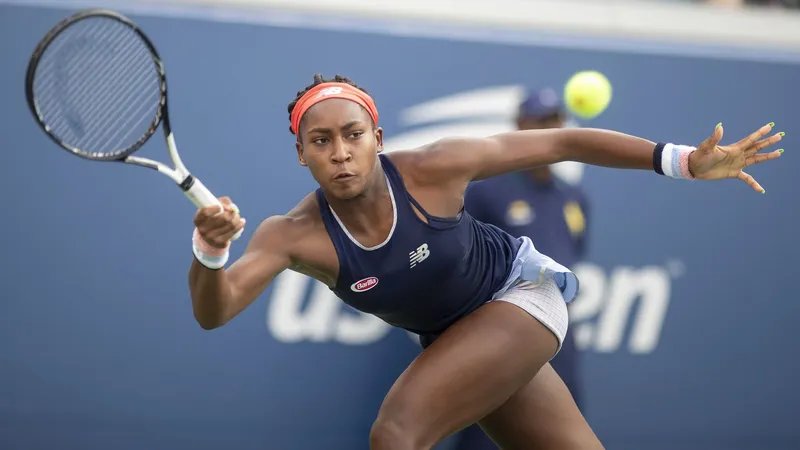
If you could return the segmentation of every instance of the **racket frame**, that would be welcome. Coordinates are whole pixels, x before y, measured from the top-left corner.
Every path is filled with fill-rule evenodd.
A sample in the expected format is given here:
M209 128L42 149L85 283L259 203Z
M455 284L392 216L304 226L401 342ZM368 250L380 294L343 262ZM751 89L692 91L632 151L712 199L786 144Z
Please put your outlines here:
M163 62L154 45L144 32L130 19L114 11L105 9L87 9L66 17L60 21L44 36L35 49L30 59L26 74L25 89L28 106L40 128L60 147L79 157L95 161L105 161L126 163L154 169L172 179L198 208L218 205L223 212L221 203L199 180L190 173L180 157L169 120L166 73ZM51 43L64 31L73 24L82 20L100 17L116 20L129 27L144 43L148 49L153 60L159 80L160 100L154 119L149 128L147 133L131 146L123 151L107 155L93 154L71 146L54 135L45 121L36 101L34 93L34 80L39 61ZM154 135L158 126L162 126L169 155L174 169L161 162L132 154L138 150ZM241 234L241 230L233 239L237 239Z

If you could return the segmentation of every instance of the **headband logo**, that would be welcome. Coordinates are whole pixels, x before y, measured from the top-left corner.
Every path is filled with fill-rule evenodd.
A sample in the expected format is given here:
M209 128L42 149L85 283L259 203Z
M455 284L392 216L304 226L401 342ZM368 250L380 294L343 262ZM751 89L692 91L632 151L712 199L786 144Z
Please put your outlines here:
M316 98L320 98L324 96L335 95L339 94L344 90L340 87L329 87L322 90L317 94Z

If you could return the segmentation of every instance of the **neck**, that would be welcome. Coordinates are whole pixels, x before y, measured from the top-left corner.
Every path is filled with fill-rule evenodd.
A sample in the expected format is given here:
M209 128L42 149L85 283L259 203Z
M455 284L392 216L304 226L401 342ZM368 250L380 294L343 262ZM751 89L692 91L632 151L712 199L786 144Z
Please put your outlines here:
M393 219L392 204L387 181L380 163L377 163L372 173L370 182L361 194L348 199L340 199L326 195L327 201L338 217L352 234L368 234L370 230L374 230L387 221L391 223Z

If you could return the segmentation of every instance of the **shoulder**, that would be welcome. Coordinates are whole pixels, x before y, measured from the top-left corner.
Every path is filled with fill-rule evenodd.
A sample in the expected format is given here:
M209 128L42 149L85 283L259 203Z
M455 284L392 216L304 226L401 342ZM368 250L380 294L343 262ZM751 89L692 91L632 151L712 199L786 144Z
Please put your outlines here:
M394 165L408 187L409 184L418 184L425 177L420 175L420 171L425 169L425 147L419 147L419 148L407 150L398 150L382 154L387 159Z
M317 231L324 230L324 225L319 212L319 205L313 192L303 199L291 210L285 214L270 216L262 221L253 235L252 242L257 245L261 244L273 247L277 245L288 250L305 238L312 235Z
M395 165L405 181L420 186L440 185L449 181L449 174L457 170L464 158L460 158L489 140L472 138L454 138L443 138L413 149L393 151L384 155Z

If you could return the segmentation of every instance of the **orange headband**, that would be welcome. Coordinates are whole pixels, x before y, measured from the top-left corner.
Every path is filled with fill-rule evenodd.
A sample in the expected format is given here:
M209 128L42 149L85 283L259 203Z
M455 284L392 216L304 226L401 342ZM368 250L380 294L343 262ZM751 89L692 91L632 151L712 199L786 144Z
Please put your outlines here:
M300 121L309 108L324 100L334 98L339 98L349 100L358 104L368 111L375 125L377 125L379 116L376 105L371 97L361 90L346 83L334 82L326 82L318 85L311 89L299 99L294 108L291 115L291 129L297 135L298 133Z

